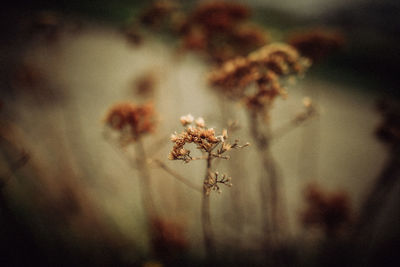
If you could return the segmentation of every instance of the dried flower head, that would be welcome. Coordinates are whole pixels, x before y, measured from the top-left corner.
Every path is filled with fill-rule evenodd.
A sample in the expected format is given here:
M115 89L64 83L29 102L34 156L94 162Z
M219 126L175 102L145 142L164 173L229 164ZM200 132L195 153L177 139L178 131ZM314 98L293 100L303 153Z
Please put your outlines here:
M313 226L322 228L328 236L334 235L344 225L350 221L350 202L348 198L348 195L342 192L329 193L325 192L315 185L310 185L305 192L305 196L308 207L302 214L301 220L304 225L308 227Z
M344 45L345 39L342 33L333 30L318 28L304 32L294 33L289 37L288 43L295 47L304 56L309 58L313 61L318 61L322 59L333 52L338 50Z
M195 159L203 159L201 158L194 158L190 155L191 151L183 147L187 144L192 143L196 145L196 148L205 153L211 153L210 156L217 158L223 158L227 159L228 157L221 154L233 148L239 148L249 145L240 146L237 139L233 144L227 143L228 134L226 130L223 130L221 135L217 136L213 128L207 128L204 119L200 117L195 120L192 115L189 114L181 117L180 121L185 128L183 132L172 134L170 139L174 144L173 148L169 155L169 160L182 160L187 163L188 162ZM195 125L192 124L194 120Z
M205 26L209 31L225 31L231 29L233 25L249 17L250 11L246 6L236 3L221 1L215 1L209 2L201 3L194 11L191 17L191 21Z
M184 116L181 116L180 121L183 126L185 126L192 123L194 119L192 115L190 114L188 114Z
M236 3L220 1L202 3L197 6L192 13L187 16L186 21L182 26L180 32L183 37L183 47L188 50L194 50L202 53L214 62L220 64L225 61L240 55L246 55L251 51L260 47L267 43L267 36L264 30L259 27L245 23L250 15L249 7Z
M121 133L121 138L127 140L128 142L135 141L143 135L154 132L155 126L155 114L153 104L150 103L142 105L137 105L127 102L116 104L110 109L106 117L106 121L107 125Z
M287 94L285 88L280 84L280 79L295 74L302 74L309 65L309 61L299 55L296 49L286 44L280 43L275 43L265 46L251 53L246 57L240 57L227 61L220 67L212 72L209 77L210 83L229 97L236 99L243 100L246 104L248 108L259 111L262 111L271 106L274 99L278 96L286 97ZM256 89L249 87L254 84Z
M230 187L232 186L231 179L231 177L229 177L225 174L221 175L217 172L213 172L215 173L211 173L204 182L204 187L206 191L206 194L209 195L211 191L212 190L216 191L219 193L223 192L222 191L219 186L220 185L222 184L227 186Z

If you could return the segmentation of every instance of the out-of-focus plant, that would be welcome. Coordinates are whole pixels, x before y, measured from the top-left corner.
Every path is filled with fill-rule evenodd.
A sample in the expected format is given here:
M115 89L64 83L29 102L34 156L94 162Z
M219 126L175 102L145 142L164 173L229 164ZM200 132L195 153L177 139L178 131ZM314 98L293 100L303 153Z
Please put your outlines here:
M176 255L181 254L187 249L188 245L183 228L180 223L174 222L162 217L159 211L156 207L151 185L151 177L148 166L149 162L155 162L168 172L168 168L159 161L150 159L144 146L142 140L145 136L153 133L156 126L156 114L152 103L137 105L129 102L117 103L109 110L105 120L107 125L117 133L117 138L119 146L126 152L128 146L133 145L135 149L134 161L132 163L140 173L140 179L143 208L146 214L147 220L148 233L150 238L152 249L155 255L167 261ZM107 133L106 136L112 142L112 133ZM181 182L186 183L185 178L177 177ZM173 254L165 253L166 248ZM169 173L174 177L179 176ZM130 159L129 154L126 155Z
M202 53L214 63L220 64L229 59L239 56L243 56L267 43L268 39L266 32L260 27L254 24L247 23L251 12L249 7L238 3L222 1L214 1L199 3L187 16L185 21L179 31L182 36L183 44L183 49L195 51Z
M279 229L282 225L282 213L280 190L279 186L280 182L274 158L271 152L271 144L274 134L271 129L270 112L277 97L280 96L286 99L287 93L283 85L283 79L295 75L302 75L309 65L309 61L305 58L300 56L297 50L289 45L282 43L274 43L265 46L251 53L245 57L239 57L227 61L220 67L211 72L209 78L210 84L215 87L218 91L235 101L240 101L246 105L249 119L249 126L250 132L253 137L264 168L267 175L260 180L260 189L263 220L263 226L265 237L271 244L276 241L281 232ZM316 114L314 105L309 101L305 105L307 111L290 123L295 125Z
M320 228L325 233L326 237L333 238L337 236L342 229L350 224L350 202L347 194L343 192L334 192L330 193L323 190L318 186L313 183L306 188L305 195L305 199L308 205L301 215L301 221L305 227L311 227Z
M345 43L345 39L344 35L340 31L331 29L323 28L315 28L302 31L297 31L290 34L288 38L288 43L297 49L300 53L302 55L312 60L313 63L321 61L338 50L343 47Z

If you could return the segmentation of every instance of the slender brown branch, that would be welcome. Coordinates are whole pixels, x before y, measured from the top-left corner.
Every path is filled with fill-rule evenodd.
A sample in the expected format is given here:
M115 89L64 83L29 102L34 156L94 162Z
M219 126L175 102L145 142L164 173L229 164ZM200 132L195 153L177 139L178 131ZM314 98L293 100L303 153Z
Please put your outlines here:
M275 237L279 235L280 226L281 222L279 212L279 202L278 175L275 162L270 149L270 145L272 136L271 134L270 123L266 123L266 130L262 133L259 128L258 115L256 112L249 112L250 132L256 143L256 146L264 168L267 175L260 178L260 184L261 206L263 218L263 227L266 238L270 238L270 242L277 241Z
M203 235L207 256L209 259L213 259L216 253L215 248L214 237L212 229L210 214L210 199L209 192L206 186L208 180L211 174L212 156L210 151L207 158L206 172L204 180L203 194L202 201L202 221Z
M153 196L151 189L151 177L148 170L146 154L143 145L142 140L138 139L135 145L136 154L135 156L136 162L136 166L138 166L138 170L140 174L140 182L142 194L142 203L146 213L147 213L148 219L153 218L156 216L155 202Z
M182 183L194 190L200 192L202 192L202 189L193 183L189 180L185 178L170 168L165 164L159 160L158 159L154 159L150 162L153 162L162 169Z
M312 118L317 115L317 113L314 108L311 110L307 110L304 112L299 114L294 118L290 121L280 127L272 133L271 139L272 141L276 141L283 137L289 133L296 129Z

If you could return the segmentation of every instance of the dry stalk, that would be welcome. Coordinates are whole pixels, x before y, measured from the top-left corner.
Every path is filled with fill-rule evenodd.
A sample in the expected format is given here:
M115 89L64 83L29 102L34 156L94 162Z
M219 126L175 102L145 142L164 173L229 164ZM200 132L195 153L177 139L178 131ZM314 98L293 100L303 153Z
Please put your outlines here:
M161 161L157 159L153 159L149 161L153 163L154 163L159 167L172 176L190 188L201 193L202 192L202 188L196 185L189 180L185 178L176 172L172 169L167 166L166 164Z
M280 220L279 208L278 205L281 198L278 188L278 179L279 179L277 171L276 163L271 151L271 144L272 138L270 126L270 122L266 123L264 132L261 132L258 121L258 114L255 112L249 112L250 132L256 143L257 150L267 176L261 177L260 182L261 207L263 216L263 230L267 241L269 237L271 243L276 243L282 224Z
M181 122L184 127L186 127L184 131L180 133L176 133L171 136L171 140L174 144L169 156L169 160L181 160L186 163L195 160L202 159L206 161L206 170L203 182L203 190L201 208L201 217L203 236L207 258L213 260L216 254L216 248L213 230L211 222L210 207L210 193L212 190L221 192L219 185L223 184L231 187L230 178L225 175L220 175L212 170L213 166L212 164L214 159L230 159L224 153L232 149L242 148L248 146L248 143L242 146L238 144L238 139L232 144L227 142L228 137L227 130L223 130L222 135L216 137L214 129L206 127L203 118L198 118L195 122L195 126L191 125L195 119L190 115L180 117ZM197 149L203 153L203 157L191 157L191 151L183 147L188 143L194 143Z

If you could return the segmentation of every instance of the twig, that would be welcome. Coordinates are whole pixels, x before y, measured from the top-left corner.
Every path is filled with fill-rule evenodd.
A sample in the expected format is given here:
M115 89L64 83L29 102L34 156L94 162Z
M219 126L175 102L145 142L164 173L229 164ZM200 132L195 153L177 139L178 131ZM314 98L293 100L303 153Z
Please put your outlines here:
M147 214L149 219L154 217L157 213L156 212L154 199L151 190L151 177L147 165L147 160L144 148L142 142L139 138L135 144L136 154L136 158L135 156L137 168L141 175L140 180L142 192L142 198L143 206L148 214Z
M274 159L270 150L271 136L270 124L268 122L265 133L260 132L258 120L258 114L255 112L249 112L250 132L256 142L256 146L266 172L267 177L261 177L260 184L261 203L262 213L264 217L264 222L263 226L265 234L271 238L271 241L276 241L274 237L279 234L280 225L278 203L279 205L278 176Z
M203 234L205 245L207 255L209 259L213 259L216 253L215 248L214 236L211 223L210 214L210 198L208 189L206 185L209 178L211 174L212 156L210 151L207 158L206 172L204 180L202 203L202 224Z
M287 134L294 130L306 122L310 119L314 117L318 114L316 110L312 108L296 115L295 118L283 125L272 133L271 139L272 141L276 141L283 137Z
M161 168L172 176L176 178L176 179L192 189L196 190L194 191L202 192L202 189L193 183L176 172L168 167L168 166L159 160L157 159L153 159L149 161L152 162L154 162L156 164Z

